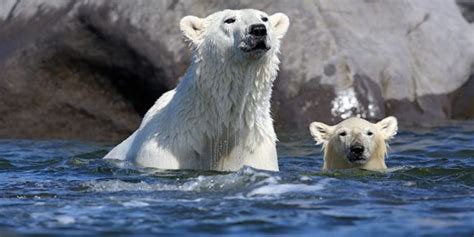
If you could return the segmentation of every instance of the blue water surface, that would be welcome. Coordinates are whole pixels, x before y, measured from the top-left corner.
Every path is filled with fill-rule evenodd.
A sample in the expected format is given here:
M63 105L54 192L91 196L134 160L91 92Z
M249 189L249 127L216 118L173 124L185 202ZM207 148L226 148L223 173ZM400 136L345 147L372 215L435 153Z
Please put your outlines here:
M225 234L240 235L261 235L356 236L462 236L472 237L474 233L474 121L467 121L426 129L402 129L391 144L387 165L391 168L385 173L356 170L339 171L331 173L321 173L322 157L320 150L306 133L280 135L279 152L280 172L269 172L246 168L234 173L186 171L163 171L152 169L120 168L120 164L100 159L114 145L89 142L54 140L0 140L0 236L82 236L86 235L105 236L139 236L159 234L218 235Z

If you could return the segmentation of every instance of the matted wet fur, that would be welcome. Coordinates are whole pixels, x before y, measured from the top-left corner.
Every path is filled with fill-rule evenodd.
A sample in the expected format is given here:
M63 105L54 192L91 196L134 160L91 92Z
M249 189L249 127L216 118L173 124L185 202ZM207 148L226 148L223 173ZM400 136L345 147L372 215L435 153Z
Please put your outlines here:
M132 135L109 152L105 157L111 159L129 160L140 166L167 169L193 169L226 171L239 169L245 165L260 169L277 171L279 169L276 150L276 137L270 112L270 102L272 86L278 72L280 41L286 33L289 25L289 18L281 13L270 15L254 9L226 10L215 13L205 18L186 16L180 21L180 28L193 50L191 64L183 78L175 89L163 94L146 114L140 126Z

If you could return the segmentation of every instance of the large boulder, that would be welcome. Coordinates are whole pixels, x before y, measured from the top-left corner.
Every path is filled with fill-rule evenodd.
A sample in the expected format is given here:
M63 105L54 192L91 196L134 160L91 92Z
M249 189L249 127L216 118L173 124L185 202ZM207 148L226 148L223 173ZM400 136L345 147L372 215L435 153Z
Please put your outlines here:
M0 3L0 111L3 115L0 120L0 137L69 138L104 140L119 140L130 134L138 125L143 114L163 92L174 87L189 63L190 52L183 40L178 27L179 21L185 15L205 16L213 12L227 8L257 8L269 13L284 12L291 18L291 26L282 46L282 65L273 96L273 108L277 130L307 129L309 122L316 120L333 123L350 116L360 116L372 119L378 119L390 114L399 117L402 122L427 124L433 121L455 118L474 118L473 99L474 76L469 80L474 64L474 27L467 22L465 3L460 9L454 0L344 1L323 0L317 1L249 1L188 1L184 0L162 1L145 0L139 1L117 0L113 1L63 0L5 0Z

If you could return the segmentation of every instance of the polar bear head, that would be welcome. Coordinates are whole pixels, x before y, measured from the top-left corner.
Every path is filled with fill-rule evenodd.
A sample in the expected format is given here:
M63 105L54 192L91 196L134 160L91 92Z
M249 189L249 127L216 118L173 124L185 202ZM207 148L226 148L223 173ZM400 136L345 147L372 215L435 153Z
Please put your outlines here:
M386 142L396 134L398 126L396 118L392 117L388 117L374 124L359 118L349 118L334 126L330 126L320 122L314 122L310 124L310 132L314 139L318 144L322 143L325 154L324 158L325 162L323 170L334 169L360 167L365 169L374 170L386 169L384 160L387 150Z
M193 16L187 16L182 19L180 23L181 30L195 50L201 50L206 52L206 56L213 55L221 60L238 60L259 59L266 55L272 55L279 50L280 41L287 32L289 25L289 19L284 13L277 13L270 16L264 12L252 9L244 9L242 10L224 10L210 15L205 18L201 18Z

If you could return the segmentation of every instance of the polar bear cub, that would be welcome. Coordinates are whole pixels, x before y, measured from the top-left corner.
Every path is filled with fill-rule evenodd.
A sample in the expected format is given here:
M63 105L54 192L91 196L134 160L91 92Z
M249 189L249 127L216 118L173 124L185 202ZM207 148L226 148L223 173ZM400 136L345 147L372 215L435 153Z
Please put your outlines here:
M359 168L369 170L383 170L387 168L385 161L385 157L387 153L387 141L396 135L398 127L396 117L388 117L374 124L360 118L353 117L345 120L335 126L330 126L320 122L314 122L309 125L310 132L317 144L323 144L324 156L324 160L323 171L336 169Z
M246 165L259 169L278 171L278 163L275 143L276 137L270 112L270 102L272 85L277 75L279 61L278 57L281 40L286 33L289 26L289 19L285 14L277 13L272 15L253 9L219 11L204 18L185 16L180 23L180 28L193 50L191 64L183 78L175 89L163 94L146 114L139 128L128 138L110 151L104 158L111 159L129 160L140 166L167 169L192 169L230 171L237 170Z

